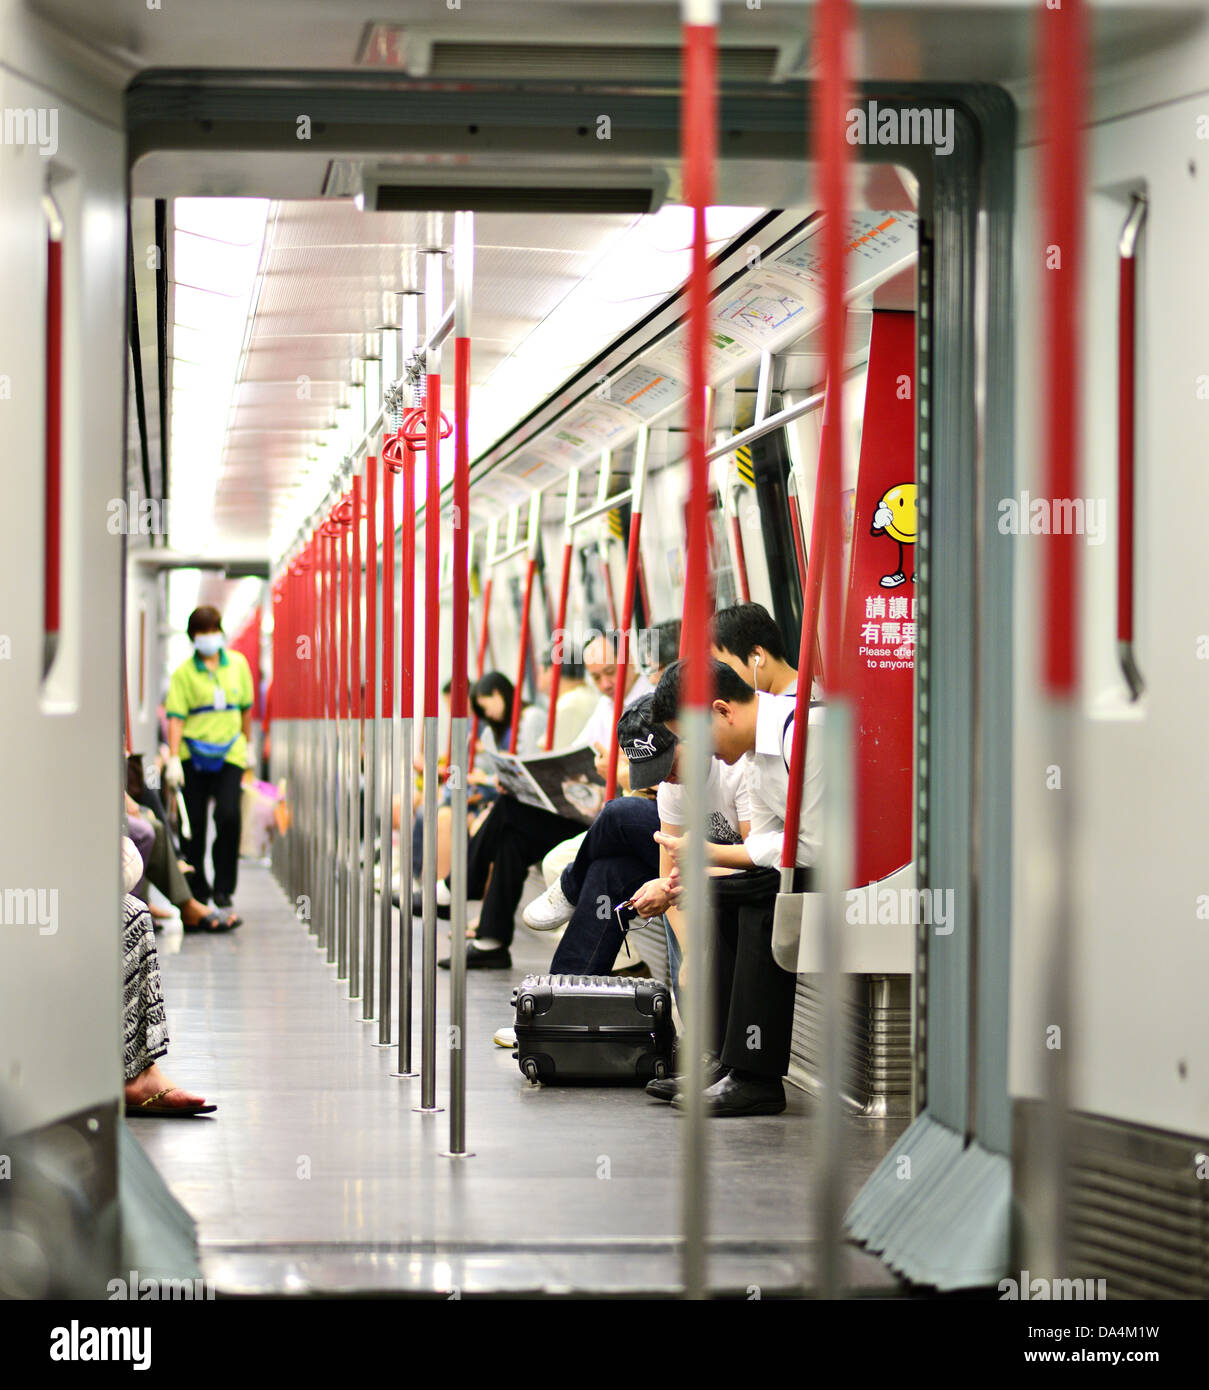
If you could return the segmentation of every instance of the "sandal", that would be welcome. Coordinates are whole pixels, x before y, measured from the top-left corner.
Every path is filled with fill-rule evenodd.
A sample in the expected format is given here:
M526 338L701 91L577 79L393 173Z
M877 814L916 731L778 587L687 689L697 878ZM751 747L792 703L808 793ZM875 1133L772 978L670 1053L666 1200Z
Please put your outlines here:
M137 1117L186 1118L214 1112L218 1107L214 1104L163 1105L158 1104L164 1097L183 1088L173 1086L163 1089L138 1104L126 1103L125 1112L128 1117Z
M242 919L236 917L231 921L225 923L221 921L218 913L211 910L192 924L184 923L182 918L183 932L188 933L221 933L232 929L241 924Z

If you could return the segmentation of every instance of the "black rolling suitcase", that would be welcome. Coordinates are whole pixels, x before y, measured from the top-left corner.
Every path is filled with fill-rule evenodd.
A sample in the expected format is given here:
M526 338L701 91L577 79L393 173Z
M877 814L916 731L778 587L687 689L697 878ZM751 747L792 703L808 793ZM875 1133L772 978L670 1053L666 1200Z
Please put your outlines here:
M517 1059L521 1070L533 1084L606 1082L638 1085L670 1074L674 1039L671 994L666 984L658 980L606 976L528 975L513 993L516 1016Z

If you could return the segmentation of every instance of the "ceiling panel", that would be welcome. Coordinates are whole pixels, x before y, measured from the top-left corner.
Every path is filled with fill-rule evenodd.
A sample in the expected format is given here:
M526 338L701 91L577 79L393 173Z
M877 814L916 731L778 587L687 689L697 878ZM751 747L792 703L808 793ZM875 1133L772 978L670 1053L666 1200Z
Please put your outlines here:
M418 213L360 213L349 200L275 202L270 209L260 264L260 287L231 404L222 465L214 502L216 548L234 547L253 540L266 548L278 512L293 496L309 449L331 424L366 338L382 322L384 293L423 283L425 249L434 240L448 249L452 241L453 217ZM472 384L481 386L592 269L611 242L636 221L630 214L542 217L487 213L476 218L475 285L472 318ZM453 296L452 267L447 255L444 279L445 303Z

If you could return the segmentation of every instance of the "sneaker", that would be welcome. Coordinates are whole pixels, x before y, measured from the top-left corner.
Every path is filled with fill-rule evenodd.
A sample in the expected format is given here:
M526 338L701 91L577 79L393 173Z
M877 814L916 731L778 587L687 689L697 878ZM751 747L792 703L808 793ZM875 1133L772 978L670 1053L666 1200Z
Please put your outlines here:
M515 1028L510 1026L500 1028L493 1034L493 1040L496 1045L505 1048L516 1048L517 1042Z
M531 928L538 931L547 931L555 929L570 921L575 908L562 891L560 879L556 879L553 885L528 905L523 911L523 921Z

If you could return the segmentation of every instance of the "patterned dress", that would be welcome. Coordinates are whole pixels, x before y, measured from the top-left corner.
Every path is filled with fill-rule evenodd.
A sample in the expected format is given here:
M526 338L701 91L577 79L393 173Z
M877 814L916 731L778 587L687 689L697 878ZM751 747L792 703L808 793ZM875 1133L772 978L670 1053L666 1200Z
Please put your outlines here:
M123 975L124 1061L125 1081L131 1081L167 1053L169 1040L151 917L145 905L128 893L123 899Z

